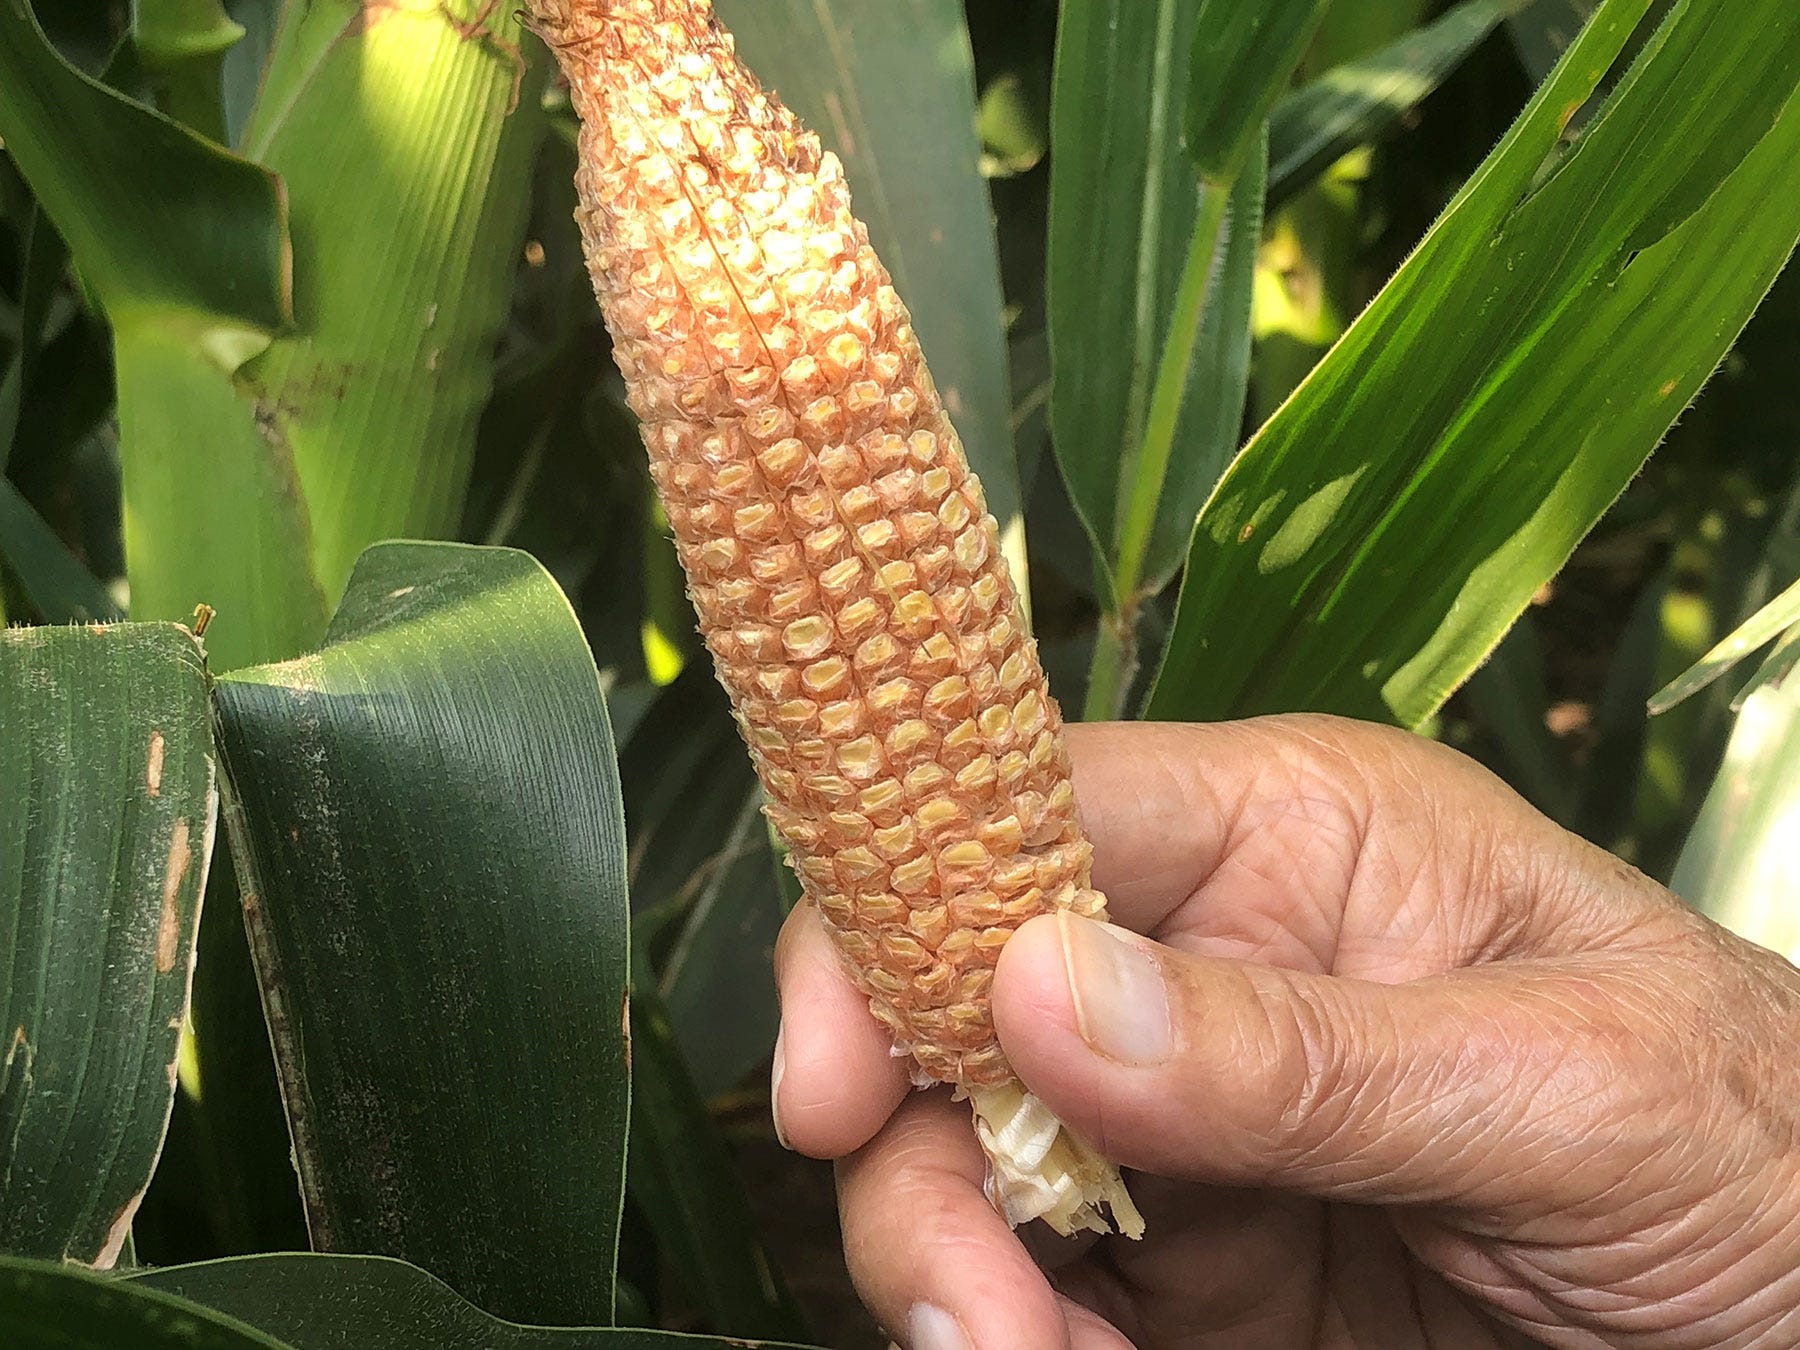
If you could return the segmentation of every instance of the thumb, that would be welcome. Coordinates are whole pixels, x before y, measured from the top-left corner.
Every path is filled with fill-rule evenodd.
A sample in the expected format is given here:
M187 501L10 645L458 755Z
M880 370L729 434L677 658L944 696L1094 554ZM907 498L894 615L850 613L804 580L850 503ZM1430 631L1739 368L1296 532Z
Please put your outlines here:
M1059 912L1024 925L1003 949L993 993L996 1028L1015 1072L1079 1135L1121 1164L1158 1174L1224 1185L1278 1187L1327 1198L1383 1203L1527 1204L1580 1202L1565 1192L1589 1137L1614 1116L1606 1102L1613 1085L1637 1077L1607 1064L1625 1038L1606 1032L1594 981L1494 965L1395 986L1179 953L1119 928Z

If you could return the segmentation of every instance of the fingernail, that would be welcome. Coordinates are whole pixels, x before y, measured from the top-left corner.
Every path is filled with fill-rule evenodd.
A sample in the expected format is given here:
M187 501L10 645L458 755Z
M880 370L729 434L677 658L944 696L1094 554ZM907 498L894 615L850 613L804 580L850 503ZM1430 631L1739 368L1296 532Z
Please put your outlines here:
M932 1304L917 1303L910 1310L907 1321L908 1350L972 1350L972 1344L958 1319L952 1314Z
M1152 1065L1168 1057L1174 1045L1166 986L1159 966L1136 938L1108 925L1060 911L1058 917L1066 968L1079 1034L1094 1051L1125 1065Z
M778 1033L773 1052L771 1073L770 1104L773 1127L778 1141L783 1148L792 1149L781 1124L780 1105L780 1092L785 1070L784 1027Z

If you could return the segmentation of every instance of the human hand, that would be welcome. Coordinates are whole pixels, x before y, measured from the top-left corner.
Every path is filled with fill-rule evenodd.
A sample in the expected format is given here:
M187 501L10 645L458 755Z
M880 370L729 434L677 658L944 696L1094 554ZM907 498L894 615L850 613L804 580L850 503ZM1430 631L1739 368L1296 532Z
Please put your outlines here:
M1324 717L1286 717L1215 726L1071 726L1077 792L1116 929L1061 914L1032 920L1004 948L993 991L996 1026L1015 1072L1076 1132L1128 1168L1148 1237L1064 1243L1011 1232L982 1195L983 1163L966 1111L943 1090L915 1094L810 907L790 916L776 954L784 1012L772 1093L783 1140L805 1154L837 1159L845 1249L858 1292L908 1350L1479 1345L1705 1347L1800 1344L1800 971L1707 922L1621 861L1555 826L1462 755L1400 732Z

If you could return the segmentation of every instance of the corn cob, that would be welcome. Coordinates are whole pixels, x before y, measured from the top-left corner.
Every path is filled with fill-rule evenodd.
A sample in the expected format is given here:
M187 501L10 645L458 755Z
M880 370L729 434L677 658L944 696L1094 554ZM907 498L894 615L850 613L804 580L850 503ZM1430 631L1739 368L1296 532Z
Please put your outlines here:
M1143 1228L1116 1169L1075 1136L1013 1078L994 1033L987 999L1000 946L1021 922L1060 907L1103 918L1105 899L1088 885L1091 848L1078 822L1060 723L980 491L923 361L908 314L852 212L840 164L742 64L707 0L527 0L533 25L559 58L581 121L578 218L592 275L706 640L802 885L920 1085L944 1081L972 1099L993 1201L1014 1224L1041 1216L1059 1231L1106 1230L1102 1207L1133 1237Z

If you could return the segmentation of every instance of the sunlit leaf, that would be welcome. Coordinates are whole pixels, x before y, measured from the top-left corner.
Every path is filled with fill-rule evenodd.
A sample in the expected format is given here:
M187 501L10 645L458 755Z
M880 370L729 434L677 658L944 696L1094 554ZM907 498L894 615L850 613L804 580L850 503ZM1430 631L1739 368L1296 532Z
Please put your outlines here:
M1281 709L1329 710L1418 724L1469 674L1624 486L1722 357L1800 237L1800 195L1788 190L1800 144L1800 118L1786 116L1800 68L1800 8L1770 0L1722 16L1722 0L1676 3L1617 89L1571 146L1560 145L1562 129L1628 42L1649 0L1609 0L1522 117L1390 284L1239 458L1200 516L1169 650L1149 709L1155 717L1214 718Z
M1649 712L1654 715L1667 711L1726 673L1746 657L1800 624L1800 582L1796 582L1707 652L1700 661L1649 699Z

